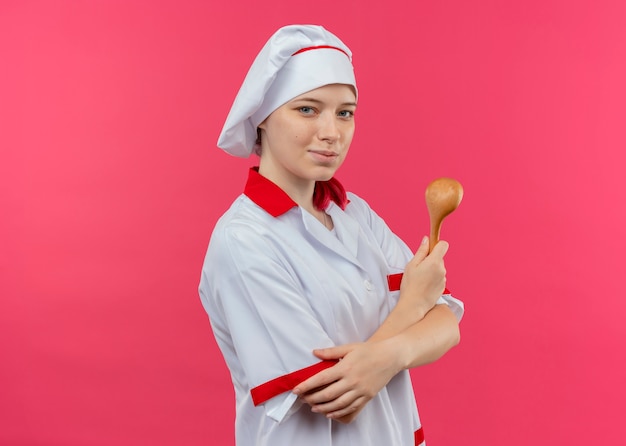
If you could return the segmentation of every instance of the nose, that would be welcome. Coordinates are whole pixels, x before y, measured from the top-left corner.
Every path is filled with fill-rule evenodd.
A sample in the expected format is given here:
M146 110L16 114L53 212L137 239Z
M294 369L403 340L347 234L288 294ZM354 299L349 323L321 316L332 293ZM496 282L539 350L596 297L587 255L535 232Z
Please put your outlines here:
M319 118L319 124L318 135L319 139L328 143L332 144L341 138L341 133L338 125L336 116L331 113L322 113Z

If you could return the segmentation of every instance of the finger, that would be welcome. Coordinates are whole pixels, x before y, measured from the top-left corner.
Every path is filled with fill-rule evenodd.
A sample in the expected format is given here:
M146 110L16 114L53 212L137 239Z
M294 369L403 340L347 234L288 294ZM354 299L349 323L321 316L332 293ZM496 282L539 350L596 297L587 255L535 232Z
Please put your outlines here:
M312 405L311 410L316 413L327 415L336 412L345 410L353 405L358 398L359 398L356 393L350 391L343 394L332 400L327 401ZM352 412L354 410L350 410L348 413Z
M317 349L313 351L314 355L320 359L328 360L337 359L341 359L353 350L359 344L346 344L339 346L321 349Z
M367 399L364 397L359 397L343 408L330 412L326 413L327 418L336 419L341 418L351 414L361 409L363 405L367 404Z
M424 236L419 247L415 254L415 255L411 261L411 263L416 264L418 264L428 256L429 246L429 240L428 236Z
M339 381L335 382L322 388L315 389L310 392L302 394L301 397L307 404L314 406L331 402L336 400L344 395L350 390Z
M316 374L299 384L294 387L293 393L297 395L303 395L307 393L326 386L333 383L339 379L339 377L334 369L334 366Z
M331 418L336 421L344 424L348 424L354 421L360 412L363 408L363 406L360 407L360 408L353 412L347 415L338 418L336 417Z
M435 245L430 255L432 256L441 257L443 258L447 252L449 248L449 246L448 242L441 240Z
M343 409L337 410L333 412L326 414L326 417L331 418L335 420L352 414L362 409L364 404L366 403L365 398L359 398L347 407Z

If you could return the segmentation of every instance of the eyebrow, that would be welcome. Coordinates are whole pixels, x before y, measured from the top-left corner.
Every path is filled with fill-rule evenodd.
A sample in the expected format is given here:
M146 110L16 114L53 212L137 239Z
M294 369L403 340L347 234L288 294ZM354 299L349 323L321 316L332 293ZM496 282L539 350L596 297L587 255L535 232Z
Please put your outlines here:
M318 103L319 104L323 103L323 101L313 98L304 97L302 98L294 99L293 102L298 102L302 101ZM345 102L339 105L343 106L357 106L357 102Z

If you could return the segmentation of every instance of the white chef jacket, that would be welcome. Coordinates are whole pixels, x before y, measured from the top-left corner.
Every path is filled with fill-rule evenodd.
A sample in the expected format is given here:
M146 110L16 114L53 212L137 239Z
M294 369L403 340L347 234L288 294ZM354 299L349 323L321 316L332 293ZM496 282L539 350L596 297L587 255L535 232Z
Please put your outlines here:
M390 286L389 277L398 278L414 254L388 227L361 198L351 193L345 211L332 200L325 210L333 219L334 230L330 231L312 215L298 206L278 186L251 169L245 191L215 225L204 262L199 290L202 303L208 314L215 337L230 370L236 397L236 445L241 446L349 446L414 446L423 442L423 435L408 371L399 372L364 408L351 424L343 424L314 413L290 391L295 385L333 363L321 362L312 353L313 349L365 341L373 334L395 305L399 296L398 286ZM463 303L447 293L438 302L447 304L460 320L464 310Z

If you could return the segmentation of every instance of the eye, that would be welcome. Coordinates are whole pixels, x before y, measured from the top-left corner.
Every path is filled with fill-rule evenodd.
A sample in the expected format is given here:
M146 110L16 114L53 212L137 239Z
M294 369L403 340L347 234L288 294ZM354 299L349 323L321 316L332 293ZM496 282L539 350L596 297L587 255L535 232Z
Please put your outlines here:
M343 110L338 113L338 116L342 118L350 118L354 117L354 111L350 110Z
M307 106L303 106L298 108L299 111L304 114L312 114L314 113L314 109L311 107Z

